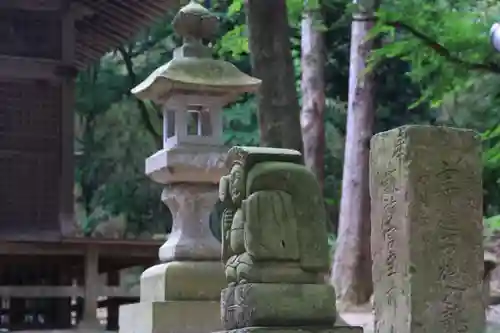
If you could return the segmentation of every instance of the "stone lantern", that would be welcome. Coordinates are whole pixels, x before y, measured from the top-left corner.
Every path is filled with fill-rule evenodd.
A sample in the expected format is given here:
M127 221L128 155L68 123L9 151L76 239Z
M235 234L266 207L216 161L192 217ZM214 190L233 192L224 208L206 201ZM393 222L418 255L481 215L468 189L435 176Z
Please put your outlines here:
M162 263L146 270L141 277L141 302L120 307L120 331L134 332L143 331L145 326L161 332L213 331L221 328L219 303L221 290L226 284L220 256L221 244L210 231L209 218L218 197L218 184L220 177L227 172L224 165L227 149L222 144L222 108L244 93L257 91L261 81L243 73L230 63L212 58L212 51L202 42L210 39L215 35L218 25L218 19L204 7L192 1L184 6L174 18L173 25L175 32L183 38L183 45L176 49L172 60L155 71L131 92L140 99L151 100L162 105L164 122L163 137L163 148L146 160L145 173L154 181L165 185L161 199L169 208L173 217L173 227L167 241L159 250L159 258ZM191 318L185 319L185 311L189 311Z
M219 166L223 163L214 161L213 153L219 153L222 146L222 108L239 97L243 93L256 91L260 84L260 80L244 74L231 63L221 60L216 60L211 57L211 49L201 43L203 39L210 39L215 33L218 26L218 19L202 6L192 1L187 6L183 7L173 20L175 32L184 38L184 44L175 50L173 60L155 70L149 77L131 91L140 99L152 100L163 106L164 129L163 134L163 149L146 160L146 173L156 182L168 184L182 182L198 183L203 182L217 183L224 172ZM178 162L181 156L187 157L189 162L193 153L197 155L202 154L207 160L208 164ZM217 155L217 159L222 161L223 156Z

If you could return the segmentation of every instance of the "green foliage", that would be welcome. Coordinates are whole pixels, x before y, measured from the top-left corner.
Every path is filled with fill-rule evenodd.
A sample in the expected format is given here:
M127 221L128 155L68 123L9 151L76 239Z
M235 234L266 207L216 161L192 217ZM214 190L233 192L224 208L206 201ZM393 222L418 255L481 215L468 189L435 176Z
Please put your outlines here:
M142 80L155 68L170 59L170 54L163 51L173 46L170 26L159 25L150 29L134 43L122 48L122 53L109 53L88 70L79 74L77 81L76 119L77 123L75 142L76 149L80 152L76 166L75 179L79 193L77 198L82 226L85 233L90 234L96 225L118 215L126 216L128 232L138 234L144 231L163 232L169 227L170 221L168 212L160 201L159 187L145 177L143 169L144 159L156 150L158 133L161 133L161 122L155 106L151 104L139 102L130 96L130 89Z
M226 13L221 16L227 22L231 22L232 27L222 35L221 39L217 42L216 46L220 54L228 54L233 58L237 59L243 55L249 52L247 30L244 21L244 12L243 8L244 4L244 0L233 0L229 6ZM304 8L304 4L303 0L286 0L290 26L296 29L300 28L300 22ZM306 9L317 9L319 6L319 0L313 0L311 1L307 1L307 5ZM321 22L318 22L318 28L325 29Z
M350 2L336 0L322 1L323 20L318 21L318 28L325 33L326 56L325 77L326 87L325 134L327 142L325 156L325 181L324 192L327 204L331 206L339 206L343 162L347 92L349 56L350 20L348 16L350 9ZM408 123L434 123L436 114L426 106L420 106L413 111L408 108L420 95L420 89L404 74L408 67L407 63L397 59L381 60L377 69L377 75L379 76L377 120L375 126L377 131ZM231 1L230 11L223 18L224 25L228 32L224 36L216 45L220 56L232 61L248 58L248 46L242 0ZM235 105L225 112L225 139L228 144L258 144L256 106L252 99ZM292 51L300 100L300 82L301 70L300 47L300 22L304 9L303 1L288 1L287 5L291 30ZM306 9L317 8L318 2L308 1ZM238 66L248 73L249 67ZM331 219L336 220L336 213Z
M225 143L230 146L233 145L259 145L259 140L257 126L257 119L255 98L253 97L243 102L234 104L224 110L223 118L224 124L224 132L223 134Z
M500 215L497 215L484 219L484 233L486 237L488 237L492 236L492 232L496 230L500 230Z
M330 258L331 262L334 258L336 248L337 238L336 234L332 233L329 233L327 236L328 245L329 249Z
M498 125L488 131L484 132L482 136L483 144L483 168L484 205L484 213L488 216L500 214L500 209L499 205L500 201L500 189L499 191L500 183L500 128ZM500 225L497 222L488 224L489 229L500 229Z
M377 22L375 27L372 31L372 37L382 37L384 42L381 48L373 52L371 56L372 66L376 66L381 60L389 58L397 58L409 63L410 67L408 74L413 81L419 84L423 90L422 96L414 105L424 101L429 102L434 106L439 106L447 93L461 91L468 86L472 71L476 71L482 74L493 71L497 67L496 63L500 58L489 44L488 32L491 25L498 16L498 11L491 5L479 2L473 5L467 1L436 1L415 3L414 1L403 0L384 3L377 13Z
M155 145L143 128L137 126L140 121L140 117L130 101L124 100L115 104L97 118L91 128L87 128L83 136L90 139L83 141L83 154L77 162L76 175L76 180L82 190L80 201L85 206L86 216L83 221L83 228L89 234L98 222L105 221L107 217L123 214L128 222L128 232L137 233L148 231L166 229L161 220L165 218L165 209L159 200L159 187L146 178L143 173L144 158L155 150ZM105 213L96 217L93 213L99 209L104 209Z
M160 200L160 186L156 185L144 175L144 159L158 149L157 140L162 127L160 109L152 103L139 101L130 95L130 89L144 79L155 69L170 60L174 47L179 44L178 38L173 35L170 23L172 17L167 15L162 21L145 31L133 43L121 47L115 52L108 54L87 71L80 73L77 80L77 133L75 139L75 146L80 153L77 162L75 179L79 192L77 199L80 221L86 234L90 234L97 224L105 222L118 215L125 215L127 222L127 231L136 234L146 231L163 232L170 228L171 218L164 204ZM224 110L224 140L229 145L239 144L258 145L257 121L255 99L247 96ZM248 57L242 56L236 65L245 71L249 70ZM225 22L229 30L231 22Z
M439 124L473 128L483 133L485 209L486 216L500 216L500 128L498 103L500 80L494 69L498 57L489 46L488 29L497 13L496 4L485 2L470 3L463 0L420 2L401 0L383 4L377 14L377 24L371 35L382 37L384 46L372 54L371 69L375 71L377 86L375 132L410 123ZM137 101L128 91L157 67L170 60L173 48L179 44L179 38L173 34L170 23L172 17L168 15L132 42L105 56L95 66L79 75L77 83L77 133L75 145L80 153L75 177L80 193L78 197L88 232L98 223L117 215L126 215L130 232L139 233L147 229L170 229L171 218L160 199L160 188L143 175L144 159L158 148L158 136L161 131L161 115L156 105ZM321 1L323 19L318 21L318 29L324 31L326 49L325 80L326 109L324 117L326 134L324 198L332 210L333 225L340 199L348 81L351 1L339 0ZM243 72L251 73L243 0L218 1L213 9L221 19L222 38L214 42L217 57L231 61ZM224 140L227 145L258 145L258 120L255 96L243 96L240 100L224 109ZM302 0L287 0L297 88L300 92L300 22L304 10L317 9L318 1L308 1L305 8ZM493 218L484 222L492 228L499 228L499 222ZM218 224L210 223L215 234ZM216 219L218 213L215 209L212 220ZM334 247L333 235L328 242Z
M470 2L461 0L455 1L436 1L415 3L414 1L403 0L383 3L376 15L376 25L371 34L371 38L379 37L383 40L382 47L371 54L371 70L379 68L388 59L398 59L407 64L406 74L410 80L419 86L422 92L410 107L418 109L414 114L421 114L422 106L429 105L428 109L434 118L430 123L472 128L482 133L483 147L484 214L492 218L485 219L485 227L488 232L500 228L498 217L500 213L500 133L498 117L500 74L500 56L490 45L488 32L492 24L498 19L499 7L497 3L489 1ZM389 122L394 123L392 116ZM423 120L428 117L424 115Z
M332 253L335 251L336 244L337 238L335 234L328 234L328 244L330 248Z

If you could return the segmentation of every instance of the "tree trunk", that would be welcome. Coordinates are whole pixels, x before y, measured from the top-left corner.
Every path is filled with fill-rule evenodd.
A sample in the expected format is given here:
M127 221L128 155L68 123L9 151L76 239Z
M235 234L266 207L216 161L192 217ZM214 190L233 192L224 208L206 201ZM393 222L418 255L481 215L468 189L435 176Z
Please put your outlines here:
M357 14L352 24L351 39L348 108L341 203L340 207L338 239L333 266L332 282L336 289L338 299L342 308L367 303L373 291L371 265L370 228L369 165L369 142L372 135L374 118L374 89L375 83L372 74L365 73L367 57L373 46L373 40L367 40L367 35L373 25L372 21L362 19L369 15L363 15Z
M306 1L304 15L302 20L301 29L301 56L302 78L301 84L302 92L302 97L301 124L304 149L304 157L305 165L313 171L316 175L323 188L324 172L324 153L325 143L324 120L325 99L324 86L324 45L322 32L316 29L321 21L321 12L319 7L313 8L307 8L307 0Z
M300 111L295 83L295 77L289 37L289 29L286 0L247 0L246 5L246 11L249 34L249 46L253 75L262 80L262 84L258 96L258 112L260 135L260 144L264 146L290 148L302 151L302 143L300 123Z

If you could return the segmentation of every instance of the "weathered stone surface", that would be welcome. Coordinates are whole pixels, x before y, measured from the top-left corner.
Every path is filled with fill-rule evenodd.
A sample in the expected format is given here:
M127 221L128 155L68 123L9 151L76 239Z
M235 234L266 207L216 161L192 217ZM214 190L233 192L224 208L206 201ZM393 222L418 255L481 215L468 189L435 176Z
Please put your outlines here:
M324 284L269 284L244 284L224 289L221 296L221 306L223 326L226 330L254 326L305 326L312 325L326 326L334 324L336 312L335 307L335 293L332 286Z
M217 199L217 186L208 184L187 184L174 184L166 186L162 194L162 200L169 208L172 214L173 222L171 233L164 245L162 245L159 251L159 257L163 262L185 260L211 260L216 261L220 260L220 243L214 236L210 230L209 223L210 214L213 209Z
M226 277L234 278L235 281L238 278L255 283L279 283L283 282L296 284L297 283L311 284L316 283L322 283L324 279L321 275L316 272L304 271L299 262L288 261L256 261L246 252L240 255L236 255L231 257L227 260L225 269Z
M147 78L131 91L139 98L151 100L162 103L177 92L187 90L201 94L217 93L226 95L227 103L237 98L239 94L247 92L255 92L261 84L261 80L247 75L239 70L236 66L226 61L210 58L211 52L210 48L203 46L201 39L213 36L215 30L218 23L217 17L198 4L192 2L182 8L175 18L173 23L175 31L184 38L183 46L174 50L174 59L157 69Z
M291 150L253 147L234 147L229 151L225 166L231 169L230 174L220 179L219 198L225 207L223 218L222 258L226 263L226 276L229 282L280 283L316 283L320 275L329 269L330 264L326 228L326 217L321 190L313 173L300 163L300 153ZM290 274L281 274L288 269Z
M211 332L222 329L219 317L219 302L187 301L173 301L171 302L144 302L133 304L124 305L120 307L119 320L119 333L192 333Z
M182 182L189 182L210 183L217 184L222 176L227 172L224 161L227 152L226 148L217 146L200 148L191 146L192 147L177 147L167 150L161 150L146 159L145 171L148 176L157 183L166 184Z
M216 333L363 333L363 329L360 327L340 327L303 327L299 328L279 327L249 327L238 329L223 331Z
M326 235L326 216L320 187L314 175L302 165L300 153L292 150L255 147L234 147L227 153L226 166L231 172L220 180L219 199L224 209L222 216L222 258L226 265L226 277L230 286L223 290L221 297L221 314L225 332L275 331L280 332L360 332L359 328L334 327L337 317L335 305L336 299L333 286L324 284L324 275L330 266L329 251Z
M179 300L206 300L219 301L221 291L226 285L222 262L217 261L175 261L153 266L149 268L141 274L140 289L140 296L141 302L157 302Z
M226 161L226 168L229 170L237 163L245 167L246 171L252 168L256 164L261 162L274 161L286 162L300 164L302 160L302 155L297 151L289 149L265 147L252 147L234 146L229 152Z
M482 197L480 143L474 132L466 130L425 126L408 126L375 135L371 143L371 154L370 187L372 202L372 249L376 332L419 333L437 332L442 333L472 333L483 332L485 325L485 316L482 296L483 260L482 237Z
M175 32L179 35L185 38L195 39L196 40L209 39L213 38L219 27L219 22L218 17L201 5L193 1L192 1L181 8L174 18L172 24Z

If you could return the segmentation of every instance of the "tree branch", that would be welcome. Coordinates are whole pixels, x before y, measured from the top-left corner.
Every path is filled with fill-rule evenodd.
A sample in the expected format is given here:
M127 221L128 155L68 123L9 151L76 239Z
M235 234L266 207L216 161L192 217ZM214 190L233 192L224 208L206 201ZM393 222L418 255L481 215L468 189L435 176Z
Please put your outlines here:
M154 47L160 42L163 40L161 39L156 39L154 40L148 40L142 43L140 46L138 50L134 51L131 50L129 54L130 58L134 58L140 55Z
M447 60L458 65L466 66L468 68L472 70L481 71L485 71L500 74L500 66L495 63L489 62L485 63L475 62L468 61L460 58L456 55L452 54L446 47L422 32L407 24L403 22L399 21L385 21L384 24L397 28L400 28L410 33L415 37L419 39L426 45L434 50L438 54Z
M462 59L453 53L443 45L428 35L420 31L408 24L400 21L382 21L383 24L406 31L423 42L427 46L434 50L438 55L455 64L467 67L469 69L477 71L483 71L500 74L500 65L492 62L487 62L483 63L479 62L474 62ZM375 21L379 19L373 16L367 17L360 15L353 18L356 21Z
M151 121L147 107L144 102L136 98L135 99L138 107L140 111L143 122L146 129L152 136L157 146L160 147L162 144L162 139L161 135L157 133ZM119 46L117 49L121 56L124 61L125 65L131 85L131 89L136 83L137 79L134 71L133 70L133 64L130 55L123 46ZM126 93L130 96L130 90Z

